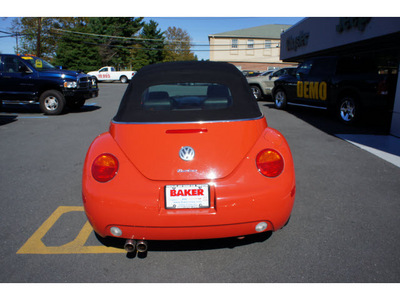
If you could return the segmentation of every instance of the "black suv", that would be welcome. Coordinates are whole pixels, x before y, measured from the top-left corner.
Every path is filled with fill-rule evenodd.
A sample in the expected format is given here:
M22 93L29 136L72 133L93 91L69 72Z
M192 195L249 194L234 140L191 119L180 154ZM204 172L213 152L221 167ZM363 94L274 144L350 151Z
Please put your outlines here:
M0 107L2 100L13 100L21 102L38 103L43 113L51 115L61 114L66 106L76 109L82 107L87 99L98 96L98 89L96 81L94 77L80 72L58 69L40 58L28 55L22 56L16 55L0 54Z
M297 67L295 76L284 76L275 81L272 93L274 101L275 107L279 109L284 109L287 104L318 107L332 110L343 122L349 124L355 122L365 110L382 108L385 109L392 109L393 105L394 97L395 82L397 74L397 70L384 69L379 69L373 61L364 58L346 57L316 57L305 61Z

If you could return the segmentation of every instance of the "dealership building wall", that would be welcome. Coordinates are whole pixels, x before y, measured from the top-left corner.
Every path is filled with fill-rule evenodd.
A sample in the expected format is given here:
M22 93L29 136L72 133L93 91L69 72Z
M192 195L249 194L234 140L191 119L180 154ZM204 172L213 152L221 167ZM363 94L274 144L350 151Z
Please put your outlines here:
M300 62L311 57L327 55L358 55L374 57L381 65L397 68L397 74L400 66L400 18L392 17L348 17L344 18L336 17L316 17L312 18L306 18L299 22L281 34L281 44L280 59L284 62ZM393 135L400 137L400 76L398 76L390 133Z

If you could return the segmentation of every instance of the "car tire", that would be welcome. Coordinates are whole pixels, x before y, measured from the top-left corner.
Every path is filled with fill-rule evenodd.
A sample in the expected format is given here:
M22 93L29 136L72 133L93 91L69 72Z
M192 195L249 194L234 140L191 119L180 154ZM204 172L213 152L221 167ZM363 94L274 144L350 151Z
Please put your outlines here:
M287 99L285 91L284 91L281 89L280 89L276 91L274 95L274 104L275 108L280 109L285 109L287 105Z
M353 96L347 95L345 95L340 99L337 110L338 116L341 122L345 124L354 124L359 118L360 112L360 108L356 100Z
M252 93L257 101L261 100L263 95L262 96L262 92L261 89L257 86L254 85L250 86Z
M125 76L121 76L120 79L121 83L127 83L128 82L128 78Z
M62 113L65 107L66 103L66 101L64 95L60 92L56 90L48 90L41 94L41 95L39 99L39 105L42 112L47 115L57 115Z

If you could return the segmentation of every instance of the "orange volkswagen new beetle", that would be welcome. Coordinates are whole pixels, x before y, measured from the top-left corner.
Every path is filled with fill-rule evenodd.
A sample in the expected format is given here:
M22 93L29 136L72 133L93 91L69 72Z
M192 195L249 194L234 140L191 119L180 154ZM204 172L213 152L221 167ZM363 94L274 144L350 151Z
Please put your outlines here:
M147 66L143 68L132 78L108 131L95 138L87 153L83 171L83 201L86 214L96 233L103 237L110 236L125 239L126 251L146 251L148 240L180 240L237 237L280 229L288 222L295 199L295 173L291 152L285 139L279 131L269 127L242 73L232 64L213 62L174 62Z

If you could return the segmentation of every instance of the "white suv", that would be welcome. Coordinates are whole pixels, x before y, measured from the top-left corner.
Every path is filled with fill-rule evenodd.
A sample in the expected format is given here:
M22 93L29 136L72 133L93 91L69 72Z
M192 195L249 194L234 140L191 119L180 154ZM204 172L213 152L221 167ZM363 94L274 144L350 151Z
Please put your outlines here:
M296 68L292 68L288 67L289 68L283 68L272 72L268 71L257 76L253 77L247 77L247 80L251 88L253 94L256 100L261 100L264 96L268 96L272 94L272 90L274 86L274 81L280 77L284 75L295 75Z

